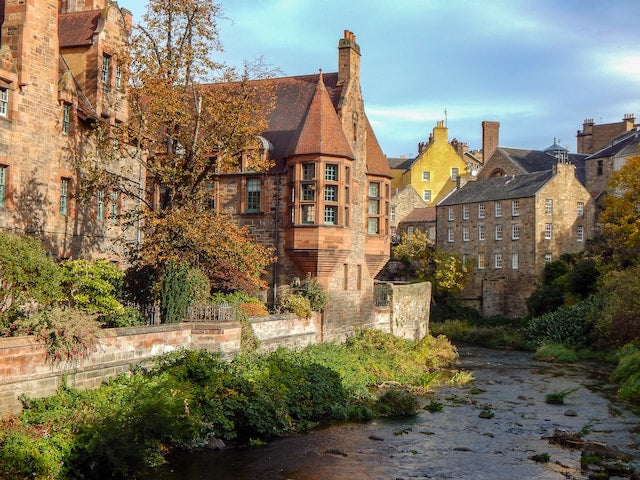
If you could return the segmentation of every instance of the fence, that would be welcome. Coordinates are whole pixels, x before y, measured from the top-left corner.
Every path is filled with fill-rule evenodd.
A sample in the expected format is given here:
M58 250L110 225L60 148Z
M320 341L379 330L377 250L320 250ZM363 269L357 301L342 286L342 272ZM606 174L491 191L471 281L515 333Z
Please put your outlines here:
M236 321L237 317L237 310L236 306L224 303L217 305L195 304L188 306L182 322L201 323L209 323L232 322ZM159 305L155 304L140 306L132 304L127 304L138 309L144 316L146 325L158 325L162 323L161 318L161 310Z

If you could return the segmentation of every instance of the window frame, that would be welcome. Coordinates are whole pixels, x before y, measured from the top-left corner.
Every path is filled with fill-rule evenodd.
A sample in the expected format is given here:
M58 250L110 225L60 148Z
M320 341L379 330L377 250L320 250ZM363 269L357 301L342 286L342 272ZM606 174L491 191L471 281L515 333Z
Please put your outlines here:
M96 220L99 221L104 221L104 190L98 190L96 193Z
M576 235L576 240L579 242L584 242L584 226L580 225L577 226Z
M484 219L486 216L486 207L484 202L480 202L478 205L478 218L480 219Z
M9 118L10 102L10 95L9 88L5 87L0 87L0 118Z
M485 241L486 239L486 229L485 225L478 225L478 241Z
M486 269L486 257L485 253L481 252L479 252L477 258L477 266L478 270L482 270Z
M111 56L103 52L102 58L101 71L101 79L102 83L108 85L109 83L110 66L111 62Z
M520 238L520 225L518 224L512 224L511 227L511 236L512 240L519 240Z
M518 270L519 268L519 256L517 252L513 252L511 255L511 269L514 270Z
M59 214L62 216L68 216L68 202L69 188L71 181L71 179L67 177L62 177L60 183L60 188L59 195L60 193L59 204Z
M494 238L496 241L500 241L503 240L503 225L501 224L496 224L494 230Z
M454 221L455 217L454 216L454 210L453 206L448 206L448 221Z
M468 204L464 204L462 207L462 219L465 220L469 220L470 216L470 207Z
M449 243L453 243L455 240L454 228L452 227L447 227L447 240Z
M382 198L381 196L383 184L379 181L369 181L367 188L367 235L378 235L382 234L382 215L383 215L381 207Z
M578 201L577 204L576 208L577 210L577 214L578 218L583 218L584 216L584 206L585 206L584 202Z
M503 214L502 201L496 201L494 205L494 207L495 217L498 218L502 217Z
M546 223L545 224L544 235L544 239L546 240L550 240L552 239L553 229L553 224L548 222Z
M61 131L63 135L67 136L70 134L71 120L71 104L67 103L63 103L62 122L62 126Z
M457 167L451 167L451 175L450 177L452 181L456 181L459 176L459 168Z
M512 201L512 217L516 217L520 215L520 210L519 199L515 199L513 200Z
M430 180L430 171L422 171L422 181L427 182L431 181Z
M5 207L5 199L6 191L8 166L6 165L0 164L0 207Z
M431 202L432 200L432 191L430 190L423 190L423 201L427 202Z
M246 179L245 190L245 213L261 213L261 192L262 186L260 177L249 177Z
M470 241L470 236L469 227L465 226L463 226L462 229L462 239L465 243L466 242Z
M503 262L502 253L494 253L494 269L502 269L503 267Z
M545 214L548 215L552 215L553 213L553 200L551 199L545 199Z

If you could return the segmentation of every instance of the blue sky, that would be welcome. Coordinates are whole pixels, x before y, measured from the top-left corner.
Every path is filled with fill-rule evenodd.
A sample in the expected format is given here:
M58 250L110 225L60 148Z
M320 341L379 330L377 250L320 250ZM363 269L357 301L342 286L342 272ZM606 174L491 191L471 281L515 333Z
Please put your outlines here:
M345 29L353 31L361 48L361 82L366 110L384 152L390 157L416 155L418 142L425 141L438 120L444 120L446 108L449 136L468 143L471 149L481 149L481 121L500 121L500 145L544 150L555 138L572 152L576 149L575 135L585 118L593 118L596 123L619 122L625 113L633 113L640 124L640 0L394 0L228 0L222 3L224 18L219 20L220 35L225 51L218 58L233 66L263 56L265 61L288 75L337 71L337 44ZM119 5L132 11L135 21L142 17L145 2L140 0L120 0Z

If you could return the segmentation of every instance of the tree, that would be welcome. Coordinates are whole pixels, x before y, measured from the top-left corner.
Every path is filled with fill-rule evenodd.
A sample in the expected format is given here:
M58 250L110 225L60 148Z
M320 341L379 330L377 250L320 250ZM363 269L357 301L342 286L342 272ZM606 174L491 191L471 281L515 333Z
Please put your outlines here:
M260 171L270 167L259 134L266 128L266 115L273 104L269 81L250 82L260 69L248 65L241 74L213 60L212 54L221 51L217 27L219 6L210 0L150 0L141 23L134 28L127 51L118 54L128 65L128 86L129 120L120 124L96 121L95 139L100 161L85 157L78 159L85 191L112 190L137 200L137 206L123 213L124 219L142 229L143 244L128 245L134 258L143 263L163 262L178 257L179 261L193 262L209 274L214 287L254 289L263 286L260 277L272 259L269 251L257 247L248 239L246 230L239 228L227 217L215 214L207 207L211 188L217 174L242 168ZM146 184L131 181L132 173L122 158L133 158L146 173Z
M624 265L635 263L640 250L640 154L628 159L625 165L612 173L604 200L604 209L601 213L599 219L601 230L601 238L608 249L608 253Z
M404 261L416 264L416 275L418 279L432 282L435 294L454 294L462 290L469 271L459 258L448 254L434 245L429 239L426 233L416 230L414 233L402 236L401 242L393 250L394 256Z

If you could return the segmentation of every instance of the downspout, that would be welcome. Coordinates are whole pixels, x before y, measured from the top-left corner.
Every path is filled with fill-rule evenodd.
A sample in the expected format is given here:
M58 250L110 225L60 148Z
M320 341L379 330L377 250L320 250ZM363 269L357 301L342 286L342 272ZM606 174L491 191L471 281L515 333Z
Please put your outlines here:
M278 220L280 213L281 177L279 173L276 176L276 202L274 216L274 240L276 251L276 260L273 266L273 277L272 281L273 299L273 305L276 306L278 301L277 287L278 281L278 274L279 242L279 227Z

